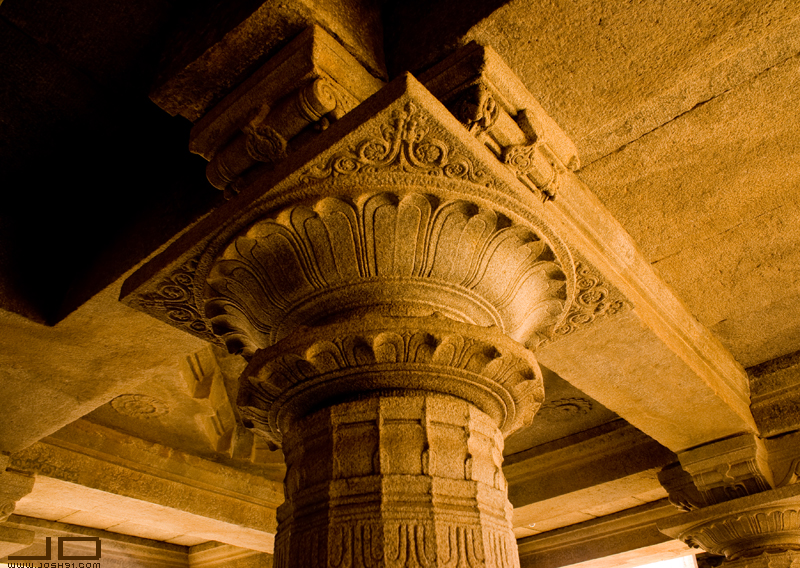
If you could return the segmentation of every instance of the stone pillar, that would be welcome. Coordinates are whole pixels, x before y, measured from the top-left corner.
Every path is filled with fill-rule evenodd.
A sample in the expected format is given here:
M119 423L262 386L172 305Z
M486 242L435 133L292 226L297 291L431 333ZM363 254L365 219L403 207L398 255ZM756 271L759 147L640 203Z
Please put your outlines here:
M501 469L504 434L530 421L543 396L540 372L530 351L496 331L443 318L402 318L369 317L299 332L256 355L245 372L242 407L270 439L282 445L287 462L286 503L280 508L275 567L314 566L349 567L373 566L512 567L519 566L506 483Z
M0 559L30 546L35 536L34 532L6 526L1 523L7 520L14 511L18 500L32 491L34 483L34 477L23 473L6 470L9 460L8 456L0 453Z
M726 568L779 568L800 567L800 486L794 473L800 460L797 453L797 436L786 436L780 439L766 441L752 434L744 434L680 453L680 465L675 464L661 472L659 479L670 494L670 501L687 512L659 521L658 526L663 533L725 559L721 564Z
M123 295L127 303L243 356L249 362L240 379L238 407L248 427L284 451L288 468L285 483L286 504L279 509L274 561L279 568L348 568L387 567L517 568L519 564L502 466L503 438L530 422L544 397L541 372L532 350L555 337L570 315L580 289L575 259L564 241L542 219L566 166L544 138L560 141L551 122L546 138L534 111L522 113L528 136L508 114L469 119L483 128L503 122L492 134L535 161L535 168L522 170L502 161L459 122L447 108L411 76L403 76L320 132L307 128L295 136L280 159L267 165L251 165L235 140L225 147L225 159L242 156L230 202L209 216L125 284ZM196 142L208 134L209 147L223 148L202 121L194 130ZM242 105L222 101L220 112L210 112L209 124ZM484 101L481 90L470 89L465 102ZM275 108L294 108L269 105L263 125ZM253 91L233 95L244 101Z
M518 567L511 523L511 512L500 467L503 437L492 419L475 407L455 397L421 393L417 395L386 395L338 404L310 415L288 432L283 446L289 470L286 483L287 501L279 511L279 535L276 544L276 566L487 566Z
M790 485L785 487L771 490L706 507L667 519L659 523L660 530L666 534L726 559L722 565L726 568L786 568L800 566L800 485Z

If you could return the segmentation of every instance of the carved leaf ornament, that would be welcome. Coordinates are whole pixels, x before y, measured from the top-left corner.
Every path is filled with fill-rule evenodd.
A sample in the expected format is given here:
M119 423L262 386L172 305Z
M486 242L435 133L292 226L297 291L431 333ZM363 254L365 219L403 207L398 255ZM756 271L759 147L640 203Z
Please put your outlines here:
M338 153L321 166L315 166L308 170L300 180L305 183L310 183L330 177L345 176L359 173L365 174L394 169L405 172L438 175L454 179L461 179L487 186L494 185L489 174L476 168L469 160L451 151L446 143L429 135L430 130L414 104L409 102L403 111L396 111L389 122L381 127L381 137L368 138L349 151Z
M457 320L484 326L495 325L522 344L554 324L564 307L567 280L550 247L530 229L513 223L501 214L462 200L440 201L434 196L418 193L403 195L380 193L362 196L354 202L337 198L324 198L311 205L294 206L253 224L224 250L207 276L205 311L215 333L223 338L231 351L248 356L280 339L298 325L307 325L340 311L381 304L407 303L407 310L425 315L439 312Z

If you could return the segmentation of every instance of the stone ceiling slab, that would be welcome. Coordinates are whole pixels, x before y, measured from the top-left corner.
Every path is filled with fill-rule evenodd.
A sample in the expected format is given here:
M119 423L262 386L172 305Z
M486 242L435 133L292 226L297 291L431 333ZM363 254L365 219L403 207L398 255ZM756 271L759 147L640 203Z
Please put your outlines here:
M586 165L702 103L800 51L800 7L786 0L728 0L711 3L677 0L655 3L622 2L512 0L472 27L464 38L492 45L525 82L526 86L577 144Z
M796 111L800 100L800 60L796 56L764 73L753 80L713 100L584 169L580 175L640 245L645 256L687 304L690 311L713 332L744 366L751 366L800 349L798 321L800 300L800 120Z
M117 301L118 287L110 287L52 328L41 326L14 314L0 312L3 328L0 338L0 382L6 404L4 427L0 431L0 450L8 452L19 450L66 425L137 384L149 379L165 378L178 372L177 352L191 353L203 346L200 341L174 331L167 326L153 325L153 320L123 306Z

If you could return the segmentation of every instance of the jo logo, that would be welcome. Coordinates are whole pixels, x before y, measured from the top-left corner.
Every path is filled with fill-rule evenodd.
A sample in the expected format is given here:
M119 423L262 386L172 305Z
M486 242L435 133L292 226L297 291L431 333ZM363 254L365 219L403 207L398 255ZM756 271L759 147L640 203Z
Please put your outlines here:
M58 560L96 560L101 558L101 542L99 537L58 537ZM95 555L91 556L68 556L64 554L64 542L75 542L73 541L90 542L96 542L96 548ZM46 551L44 556L8 556L8 560L12 561L21 560L51 560L52 547L51 544L51 537L46 537Z

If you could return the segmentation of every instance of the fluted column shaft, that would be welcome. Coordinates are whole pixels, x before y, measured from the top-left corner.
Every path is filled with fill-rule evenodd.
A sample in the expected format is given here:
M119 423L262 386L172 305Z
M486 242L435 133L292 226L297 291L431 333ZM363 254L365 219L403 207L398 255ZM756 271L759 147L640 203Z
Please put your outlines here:
M287 502L279 511L279 534L276 544L276 567L305 566L327 566L339 568L376 567L514 567L519 566L511 523L512 508L507 499L505 482L501 470L503 437L492 419L474 406L454 397L432 394L405 395L396 393L333 405L299 421L283 438L288 470L286 482Z

